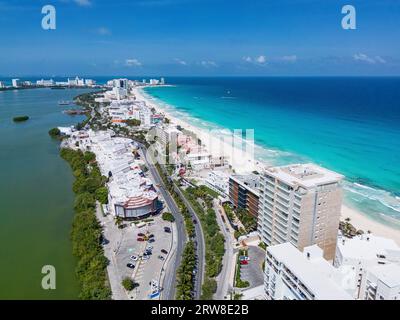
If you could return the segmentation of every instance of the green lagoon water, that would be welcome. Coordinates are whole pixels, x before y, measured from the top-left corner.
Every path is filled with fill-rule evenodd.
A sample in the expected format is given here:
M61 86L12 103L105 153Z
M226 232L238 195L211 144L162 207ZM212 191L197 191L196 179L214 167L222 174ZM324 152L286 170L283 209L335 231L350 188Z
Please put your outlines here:
M83 117L72 117L62 113L63 107L58 106L57 100L71 100L75 96L86 91L77 89L67 90L31 89L29 90L0 91L0 238L0 299L78 299L78 285L74 274L75 262L71 250L70 233L73 214L74 195L72 191L73 176L68 165L59 155L59 144L48 136L48 130L53 127L76 124ZM53 265L56 269L56 290L43 290L41 286L42 275L41 270L44 265ZM19 115L27 115L31 118L25 123L13 123L12 118Z

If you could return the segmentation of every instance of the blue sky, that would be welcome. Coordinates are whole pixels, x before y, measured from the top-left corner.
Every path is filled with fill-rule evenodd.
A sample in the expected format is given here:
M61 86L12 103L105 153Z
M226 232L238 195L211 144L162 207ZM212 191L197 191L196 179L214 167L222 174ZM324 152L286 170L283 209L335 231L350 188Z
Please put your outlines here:
M322 1L312 0L159 0L7 0L0 0L0 76L44 75L206 75L400 75L400 1L396 0L326 0ZM41 7L47 4L53 4L57 11L57 30L46 31L41 28ZM357 10L357 30L343 30L341 26L341 7L346 4L352 4Z

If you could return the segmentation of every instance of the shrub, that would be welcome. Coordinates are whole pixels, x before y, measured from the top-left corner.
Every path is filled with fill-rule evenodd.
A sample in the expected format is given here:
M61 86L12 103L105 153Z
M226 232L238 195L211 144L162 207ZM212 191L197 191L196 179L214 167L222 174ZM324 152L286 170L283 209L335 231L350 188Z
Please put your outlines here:
M162 219L166 221L173 222L175 221L175 219L173 215L169 212L164 212L162 215Z
M123 286L125 290L129 291L133 290L136 286L135 287L135 282L130 278L127 277L122 280L122 286Z

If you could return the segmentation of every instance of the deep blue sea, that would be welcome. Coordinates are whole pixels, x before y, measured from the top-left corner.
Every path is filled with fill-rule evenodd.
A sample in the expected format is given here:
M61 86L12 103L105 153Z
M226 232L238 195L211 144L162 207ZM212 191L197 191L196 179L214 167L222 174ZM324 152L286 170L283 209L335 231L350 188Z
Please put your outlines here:
M255 141L258 146L256 156L260 159L275 165L304 162L313 162L346 175L345 201L348 206L358 208L371 218L400 228L400 78L368 77L359 78L311 77L230 78L167 78L168 82L177 86L151 88L145 89L148 93L176 115L195 125L205 128L234 129L254 129Z

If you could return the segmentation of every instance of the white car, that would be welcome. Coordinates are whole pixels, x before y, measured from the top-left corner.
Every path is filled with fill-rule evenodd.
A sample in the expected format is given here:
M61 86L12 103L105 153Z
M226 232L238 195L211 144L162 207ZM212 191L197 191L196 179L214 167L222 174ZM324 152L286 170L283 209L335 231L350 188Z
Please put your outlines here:
M130 258L131 260L136 261L138 260L138 257L134 255L133 254Z

